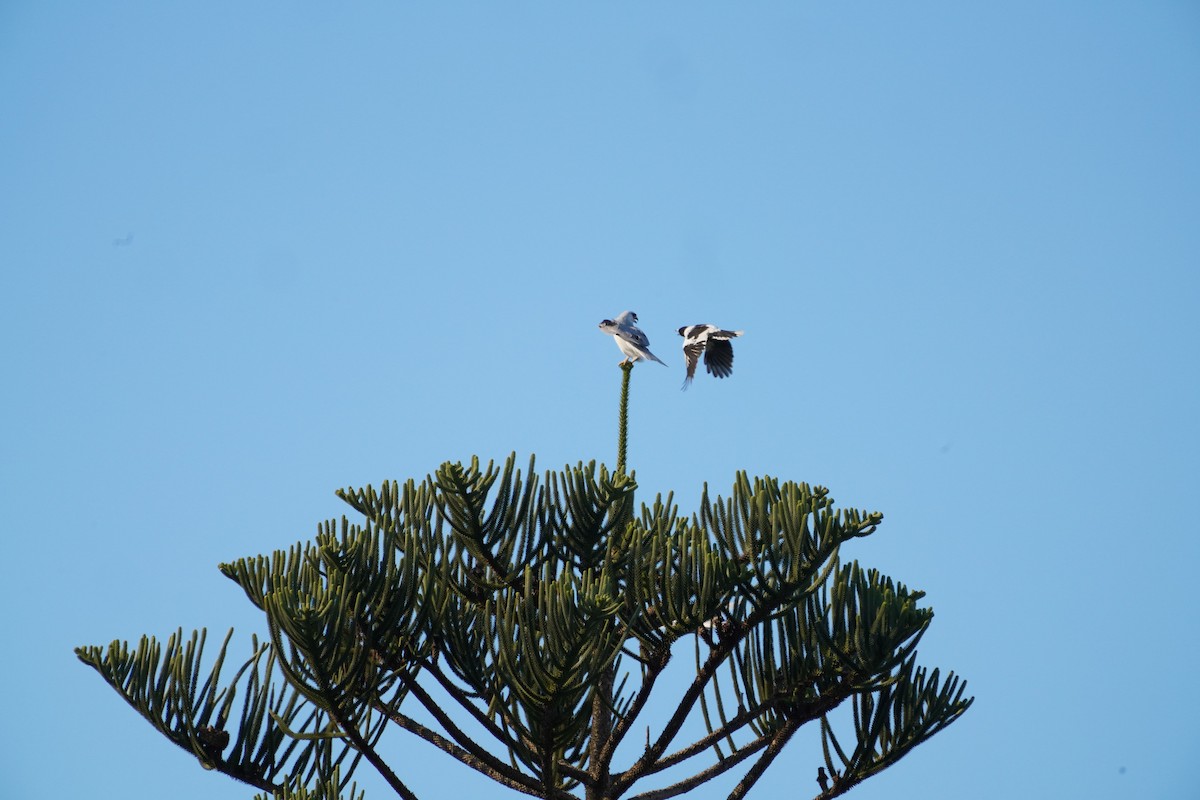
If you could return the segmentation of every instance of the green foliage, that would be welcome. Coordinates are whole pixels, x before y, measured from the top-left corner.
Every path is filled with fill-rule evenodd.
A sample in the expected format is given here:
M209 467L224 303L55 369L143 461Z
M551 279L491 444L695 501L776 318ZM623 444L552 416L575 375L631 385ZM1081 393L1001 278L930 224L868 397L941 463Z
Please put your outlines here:
M286 785L275 790L268 794L261 794L255 795L255 800L337 800L341 795L343 785L340 775L340 768L334 766L333 770L310 788L295 781L289 781ZM365 800L365 792L358 790L356 784L351 784L345 800Z
M618 796L639 780L711 751L716 759L707 777L758 754L805 722L821 719L829 774L845 789L888 765L966 711L962 682L914 666L915 649L933 614L917 604L923 595L855 563L838 567L840 546L875 531L881 515L835 508L824 488L738 474L730 497L711 499L706 486L696 516L682 517L669 495L632 514L635 478L592 463L541 476L516 469L514 455L504 466L446 463L425 481L338 492L365 520L326 522L312 543L220 566L266 616L269 643L252 642L252 654L227 684L220 681L229 637L201 682L202 633L126 646L80 648L79 655L173 742L195 754L202 763L281 797L338 772L348 777L360 757L376 760L375 742L391 726L414 732L514 790L556 797L581 784L596 796ZM678 697L677 711L626 771L609 773L608 766L680 639L693 639L697 677ZM599 678L607 673L624 679L601 704L611 716L608 743L591 748ZM698 704L710 734L699 743L665 754L687 715ZM843 748L827 715L846 700L855 708L855 748ZM444 727L436 736L404 712L410 702L426 708ZM476 730L468 734L434 696L448 695ZM480 730L501 745L499 754L477 742Z
M401 798L416 796L377 749L384 735L415 736L510 789L542 798L672 798L748 762L729 798L743 798L801 725L819 720L825 753L819 797L832 798L885 768L959 717L972 704L960 679L916 666L916 648L934 614L918 605L924 594L839 557L842 545L875 532L882 515L836 508L825 488L738 473L729 497L711 497L706 485L696 514L681 515L670 494L635 510L636 477L624 469L628 369L624 369L618 467L613 473L593 462L537 475L532 457L523 473L512 455L504 465L446 463L426 479L337 492L362 520L321 524L314 541L219 567L265 615L268 641L251 640L250 655L226 681L222 677L231 630L207 669L201 669L205 632L128 644L80 648L75 652L163 734L204 765L254 786L275 800L362 799L349 779L364 758ZM657 686L674 655L689 648L694 655L694 677L683 686ZM707 734L680 747L675 741L693 713L705 723ZM846 704L852 711L853 741L835 734L833 712ZM647 720L646 707L654 690L671 696L665 718ZM646 726L645 743L626 741L635 726ZM632 794L643 781L657 787Z
M328 729L328 717L305 701L302 695L278 676L276 652L252 638L251 655L225 684L220 680L232 631L225 637L202 684L200 661L206 639L205 632L194 633L187 641L179 630L164 645L152 637L143 637L132 652L124 642L114 642L107 647L82 647L75 650L80 660L96 669L112 687L169 740L196 756L205 769L216 769L249 784L273 792L285 778L303 784L331 773L344 763L352 770L360 754L330 737L305 738Z

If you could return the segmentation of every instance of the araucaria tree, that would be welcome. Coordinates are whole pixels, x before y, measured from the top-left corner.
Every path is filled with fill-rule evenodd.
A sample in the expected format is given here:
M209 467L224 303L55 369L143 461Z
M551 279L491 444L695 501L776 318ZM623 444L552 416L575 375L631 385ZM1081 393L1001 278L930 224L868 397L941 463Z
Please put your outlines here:
M414 737L515 792L554 800L658 800L679 796L731 771L730 799L744 797L803 724L819 724L823 751L796 769L817 798L833 798L889 766L960 716L970 705L963 680L916 665L916 647L933 615L917 604L924 594L838 557L840 545L875 532L882 515L835 508L825 488L738 473L728 498L703 494L695 514L682 516L669 495L637 508L635 475L625 469L625 427L631 365L623 368L618 459L613 471L592 462L537 477L533 466L445 463L427 479L338 492L362 520L324 523L312 543L219 566L265 615L269 637L252 641L247 659L225 677L230 631L212 659L204 659L205 632L76 649L79 659L91 666L160 732L203 764L262 790L258 797L362 800L352 772L365 761L405 800L417 797L403 776L418 751L392 745L390 737ZM678 660L695 661L681 674Z

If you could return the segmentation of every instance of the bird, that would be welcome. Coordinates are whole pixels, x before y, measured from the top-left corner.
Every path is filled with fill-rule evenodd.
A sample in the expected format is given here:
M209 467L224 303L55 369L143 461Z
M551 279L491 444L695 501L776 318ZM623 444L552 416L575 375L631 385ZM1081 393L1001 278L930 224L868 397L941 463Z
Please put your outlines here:
M621 363L633 363L639 360L652 360L667 366L649 350L649 340L642 330L635 325L638 319L637 314L631 311L624 311L612 319L605 319L600 322L598 327L604 333L613 335L615 341L618 347L626 357Z
M698 361L703 353L706 370L716 378L725 378L731 374L733 363L733 351L730 339L741 336L745 331L729 331L710 324L698 324L678 328L678 334L684 338L683 347L686 363L686 376L682 389L687 389L694 377Z

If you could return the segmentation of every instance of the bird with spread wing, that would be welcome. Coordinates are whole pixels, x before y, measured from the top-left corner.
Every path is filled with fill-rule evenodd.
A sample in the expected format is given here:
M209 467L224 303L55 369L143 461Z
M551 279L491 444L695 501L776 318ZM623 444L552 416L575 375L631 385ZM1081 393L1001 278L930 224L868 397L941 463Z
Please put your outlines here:
M702 355L707 372L718 378L728 377L732 373L733 359L733 351L730 339L743 335L744 331L729 331L710 324L698 324L679 328L677 333L684 338L683 347L686 363L686 377L682 388L687 389L694 377L697 365Z

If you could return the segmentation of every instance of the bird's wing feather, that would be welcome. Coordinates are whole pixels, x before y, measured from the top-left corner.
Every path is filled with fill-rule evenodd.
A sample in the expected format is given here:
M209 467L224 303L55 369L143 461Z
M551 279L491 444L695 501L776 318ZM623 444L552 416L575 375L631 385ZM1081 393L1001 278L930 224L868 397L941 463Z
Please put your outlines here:
M702 341L690 341L685 343L683 350L685 355L686 365L686 372L685 385L690 382L694 378L696 367L701 355L705 350L705 343Z
M648 346L649 342L647 336L638 328L630 323L621 327L621 336L640 347L644 348Z
M727 339L710 339L704 353L704 360L707 371L718 378L725 378L731 374L733 363L733 348Z

